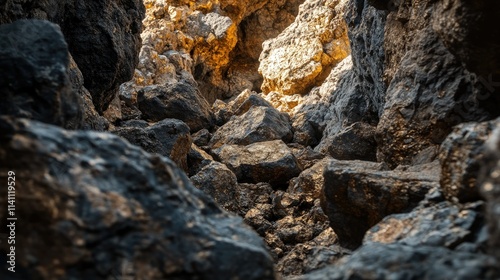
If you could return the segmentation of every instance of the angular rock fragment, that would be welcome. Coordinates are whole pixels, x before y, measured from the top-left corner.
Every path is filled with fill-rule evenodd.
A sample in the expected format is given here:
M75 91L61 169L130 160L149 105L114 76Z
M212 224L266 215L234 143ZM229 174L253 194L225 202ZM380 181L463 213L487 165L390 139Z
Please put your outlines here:
M343 161L331 160L327 165L324 172L324 185L321 200L323 210L329 218L331 226L339 237L340 244L349 248L355 248L360 245L366 231L388 215L408 211L417 206L420 201L424 199L426 193L433 187L437 187L439 178L439 168L428 170L423 167L419 170L397 171L384 171L384 164L358 161Z
M291 125L290 124L288 118L273 108L258 106L256 107L252 107L244 114L233 118L215 132L209 144L213 148L217 148L225 144L248 145L253 143L280 139L286 142L290 141L292 137Z
M158 85L145 87L138 92L137 100L139 109L141 110L144 119L155 122L167 118L176 118L182 120L189 126L191 131L195 132L205 128L210 129L213 125L214 120L208 103L200 94L198 90L195 86L185 82L180 82L166 86L162 86Z
M129 142L142 148L146 151L152 153L156 153L168 157L184 170L187 171L187 155L191 147L192 140L189 131L189 127L182 121L174 119L165 119L161 121L145 128L135 126L129 127L120 127L113 131L113 133L127 139Z
M265 182L275 186L283 186L292 178L298 175L301 171L299 166L295 157L285 143L279 139L273 141L259 142L247 146L229 145L225 145L213 151L214 156L223 163L227 165L234 172L238 178L239 182L254 182L252 183Z

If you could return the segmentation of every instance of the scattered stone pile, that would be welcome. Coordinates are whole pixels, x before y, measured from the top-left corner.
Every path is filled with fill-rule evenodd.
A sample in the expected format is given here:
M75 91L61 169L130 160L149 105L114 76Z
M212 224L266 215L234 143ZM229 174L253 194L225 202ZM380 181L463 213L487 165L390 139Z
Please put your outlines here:
M500 101L495 76L499 73L500 36L491 37L483 31L498 25L500 4L492 0L480 2L489 8L460 1L403 0L399 1L315 0L253 0L243 5L236 1L108 0L95 3L7 0L0 8L0 92L5 93L0 105L0 178L10 170L16 171L16 214L19 221L16 261L20 279L111 279L130 276L135 279L278 279L498 279L500 255L500 139ZM0 205L6 205L7 189L0 189ZM0 270L0 279L11 279L8 270ZM6 221L6 207L0 208L0 219ZM6 243L1 242L0 251L5 257Z

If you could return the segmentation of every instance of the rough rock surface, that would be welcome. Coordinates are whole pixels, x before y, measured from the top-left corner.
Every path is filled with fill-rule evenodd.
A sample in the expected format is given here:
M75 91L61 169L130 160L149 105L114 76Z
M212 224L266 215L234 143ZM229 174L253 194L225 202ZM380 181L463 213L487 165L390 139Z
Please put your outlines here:
M221 127L214 133L209 145L213 148L217 148L225 144L247 145L258 142L276 140L280 139L288 143L292 138L291 126L287 117L273 108L260 106L253 106L244 114L233 118L227 123Z
M498 218L500 209L500 124L497 122L490 138L487 142L486 157L481 172L480 182L482 195L486 198L487 203L486 212L486 216L488 224L489 234L489 245L488 249L497 259L500 263L500 219ZM500 270L497 270L497 277L500 276Z
M355 248L360 245L364 235L368 229L376 224L386 216L390 214L404 212L410 210L418 204L432 187L437 187L439 179L439 169L434 166L430 168L421 167L416 170L400 171L383 171L384 166L378 163L355 161L343 161L331 160L326 167L324 173L324 183L323 194L321 198L322 206L325 213L329 218L330 224L339 238L340 244L349 248Z
M225 209L232 212L237 213L239 208L237 202L238 195L237 178L234 173L223 164L214 161L201 168L201 170L193 176L190 179L194 186L211 196L217 203L219 205Z
M214 156L223 163L227 165L229 169L233 170L240 182L248 182L253 183L264 182L277 186L284 185L292 178L298 175L301 170L295 157L291 151L283 141L278 140L272 141L260 142L244 146L232 145L226 144L217 149L213 150Z
M187 155L191 148L192 140L189 131L189 127L182 121L174 119L165 119L150 126L145 122L146 127L131 126L120 127L111 132L128 140L129 142L142 148L149 153L156 153L168 157L173 161L181 168L186 171L188 170L187 159Z
M2 102L0 102L0 114L32 119L73 129L80 128L83 124L83 106L81 97L76 92L72 91L71 83L69 77L69 58L68 47L58 26L47 21L35 20L21 20L14 23L0 26L0 90L2 94Z
M21 1L13 0L5 0L0 7L0 23L6 23L25 18L32 18L48 20L60 25L65 38L68 43L70 52L83 74L85 81L85 87L90 91L97 111L102 114L116 94L120 84L131 79L138 60L138 54L140 47L140 34L142 30L142 20L144 16L144 6L140 0L107 0L96 2L52 1L25 0Z
M90 132L69 132L56 127L36 122L2 117L0 121L0 127L3 132L0 136L0 162L2 178L6 181L7 170L14 170L20 186L16 188L16 216L20 222L16 228L16 238L23 241L16 245L16 268L24 270L32 279L109 279L120 275L124 268L133 276L147 279L184 278L206 279L210 278L273 279L273 265L270 257L258 236L242 224L241 219L223 212L214 202L190 183L187 178L169 159L153 154L149 154L114 135ZM7 188L1 188L0 199L2 205L7 205ZM1 207L0 216L4 221L7 216L7 208ZM2 256L6 250L6 243L1 243ZM10 273L2 269L1 274Z
M493 271L495 267L495 263L490 256L463 252L457 252L444 248L427 246L415 247L399 244L392 244L386 245L378 244L366 245L354 252L352 256L344 258L335 265L324 268L299 277L289 278L296 280L311 280L330 279L334 280L349 279L365 279L369 280L382 279L458 279L462 280L471 279L493 279Z
M454 128L453 132L448 136L441 146L440 158L442 167L442 171L440 183L444 194L448 200L458 199L461 202L474 201L480 199L479 186L477 182L481 166L484 165L485 147L485 142L491 135L492 131L500 121L497 119L489 122L477 123L468 123L462 124Z
M193 133L204 128L209 129L213 126L213 115L210 110L210 106L203 97L201 97L196 87L192 84L184 82L180 82L166 86L162 86L158 85L146 87L140 90L137 97L138 108L141 110L143 118L149 121L159 121L166 118L176 118L185 122L190 128Z
M285 95L304 94L309 89L322 83L334 66L348 55L350 51L346 25L342 17L345 1L335 0L307 0L300 6L299 11L294 23L289 26L277 37L263 43L263 50L259 58L260 62L259 71L263 77L262 92L267 93L274 91Z

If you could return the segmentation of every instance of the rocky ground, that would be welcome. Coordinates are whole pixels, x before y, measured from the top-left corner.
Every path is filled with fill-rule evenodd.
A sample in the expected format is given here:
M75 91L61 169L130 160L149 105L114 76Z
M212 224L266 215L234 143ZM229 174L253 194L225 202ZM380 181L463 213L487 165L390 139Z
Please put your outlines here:
M143 0L63 1L5 0L0 5L0 179L6 183L9 170L16 173L16 274L7 270L7 234L0 235L0 279L500 279L500 239L500 36L499 31L500 5L499 1L363 0L251 0L244 4L231 0ZM0 219L7 222L7 187L0 188Z

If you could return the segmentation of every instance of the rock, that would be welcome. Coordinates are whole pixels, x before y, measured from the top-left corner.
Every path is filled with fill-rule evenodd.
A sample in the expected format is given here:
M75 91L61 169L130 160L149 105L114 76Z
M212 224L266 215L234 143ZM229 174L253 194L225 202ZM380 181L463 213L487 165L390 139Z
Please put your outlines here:
M225 165L218 162L213 161L210 163L202 167L200 171L190 178L190 179L194 186L211 196L217 203L219 205L226 210L237 213L239 207L237 198L238 198L237 178L232 171L228 169Z
M159 85L146 87L140 90L138 94L138 106L142 113L144 119L155 122L167 118L177 118L183 121L189 126L191 131L195 132L205 128L210 129L213 124L213 116L210 111L210 107L206 101L199 93L195 86L184 82L180 82L172 85L164 86Z
M303 94L313 86L320 85L327 76L334 65L346 57L350 51L346 25L341 15L345 1L306 0L300 7L299 12L294 23L285 29L278 37L264 42L260 59L259 72L264 78L261 89L265 93L275 91L284 95Z
M305 147L299 144L295 143L289 143L288 146L292 151L292 152L297 159L302 170L308 169L318 162L324 158L325 158L325 154L319 153L315 151L309 147Z
M495 264L491 257L486 255L453 251L445 248L428 246L415 247L399 244L371 244L362 247L349 256L341 260L334 265L312 272L308 274L290 279L299 280L311 280L330 279L334 280L349 279L366 279L370 280L381 279L459 279L463 280L470 279L494 279L492 271L494 270Z
M254 92L250 92L249 90L245 90L239 95L229 104L232 114L238 116L243 114L247 112L253 106L260 106L272 108L274 107L271 104L259 95Z
M201 279L237 277L243 279L274 279L272 261L258 236L242 224L241 219L226 213L216 206L212 200L192 185L184 174L169 160L159 155L149 154L119 138L110 134L90 132L72 132L38 122L1 117L0 125L3 132L0 136L0 168L3 175L10 170L15 171L16 179L27 178L16 191L16 216L18 220L31 222L16 224L16 237L24 242L16 246L16 269L25 270L30 278L49 279L109 279L126 269L134 277L143 277L148 279L183 278L197 278ZM3 206L7 204L7 188L1 188L0 199ZM0 217L5 220L7 208L1 208Z
M110 125L108 121L103 117L98 114L92 101L92 97L90 93L84 86L84 82L83 75L73 59L70 54L69 71L69 78L72 87L73 93L81 97L82 98L83 114L83 123L81 129L87 130L106 131Z
M207 129L203 129L197 132L192 135L193 141L193 143L197 145L198 146L207 146L210 140L212 135L211 134Z
M145 128L135 126L129 127L120 127L113 131L113 133L126 139L133 144L143 148L146 152L155 153L168 157L171 159L181 168L186 171L188 170L187 161L187 155L191 147L192 140L189 131L189 127L182 121L174 119L165 119L161 121Z
M457 199L461 202L467 202L481 199L477 182L480 169L484 162L485 150L484 144L500 121L499 119L493 121L480 123L467 123L456 126L451 134L445 140L441 145L440 158L442 167L442 171L440 183L446 198L451 201Z
M6 0L0 10L0 23L6 23L25 18L34 18L47 20L59 24L69 47L70 52L84 76L85 80L85 86L90 92L97 110L101 115L116 94L120 84L131 79L138 60L138 55L141 43L140 36L142 29L142 20L144 16L144 7L141 0L105 0L98 3L84 2L75 3L71 1L44 1L26 0L21 2L14 0Z
M213 157L193 143L189 152L187 156L188 170L188 172L189 176L193 176L197 173L205 166L209 164L213 161L214 161Z
M288 147L280 140L260 142L246 146L230 145L227 144L213 151L214 156L223 163L236 174L239 182L249 182L251 183L266 182L274 186L278 186L285 185L292 178L298 175L301 171L299 167L296 159Z
M375 139L375 127L362 122L357 122L345 128L337 134L331 136L327 135L322 139L320 143L315 149L320 152L331 156L336 159L343 160L357 160L376 161L376 149L377 145Z
M322 190L324 183L324 178L323 174L326 166L328 165L332 158L326 158L319 161L311 167L302 171L298 177L293 181L290 184L288 191L292 193L305 193L313 199L317 199L321 197Z
M388 85L383 110L377 130L377 137L379 160L388 162L392 168L399 164L409 164L414 156L431 145L440 144L451 131L453 126L463 122L488 120L498 116L498 110L494 109L500 104L494 89L490 92L490 85L484 82L484 77L479 77L466 68L463 57L457 56L457 48L461 54L475 52L479 49L471 46L470 39L461 38L460 33L470 33L475 38L482 33L481 29L473 31L477 22L490 19L478 14L483 19L477 20L470 12L478 9L463 1L451 1L445 4L426 0L422 1L400 2L387 16L384 45L385 53L385 70L384 79ZM485 53L480 59L491 56ZM482 40L475 39L473 45ZM496 21L496 17L491 17L491 21ZM449 27L454 25L453 32Z
M486 143L485 158L483 162L479 179L479 184L481 187L481 193L485 198L487 202L486 207L486 218L488 226L489 236L489 244L488 249L489 253L496 257L498 262L500 262L500 220L498 219L500 206L500 158L500 124L497 122L490 138ZM500 272L497 268L497 277L500 276Z
M238 184L239 194L238 202L239 208L239 214L244 217L247 212L256 207L257 203L262 205L267 204L271 204L271 196L273 192L272 186L266 183L259 183L255 184L245 183Z
M253 143L280 139L286 142L290 141L292 137L292 133L290 124L288 118L283 115L273 108L259 106L255 107L251 107L244 115L234 117L227 123L221 127L214 133L209 145L213 148L217 148L225 144L248 145Z
M483 207L483 203L477 202L464 205L455 205L447 201L442 201L428 205L421 205L409 213L389 215L369 230L365 236L362 244L379 243L399 243L415 247L426 246L446 247L452 249L468 251L477 253L483 251L486 246L487 236L484 224L484 218L481 212Z
M424 199L426 193L433 187L437 187L439 178L439 168L414 170L402 171L386 171L383 164L357 161L342 161L332 160L325 166L323 194L321 198L322 208L330 220L330 224L339 238L340 244L348 248L355 248L360 245L366 231L388 215L408 211L417 206L420 201Z
M69 60L68 47L58 26L47 21L35 20L21 20L13 23L0 26L0 83L0 90L3 94L2 101L0 105L0 114L32 119L73 129L80 128L83 124L83 100L72 89L69 77Z

